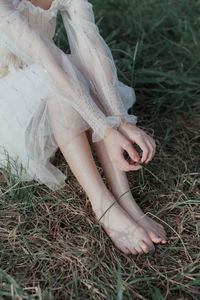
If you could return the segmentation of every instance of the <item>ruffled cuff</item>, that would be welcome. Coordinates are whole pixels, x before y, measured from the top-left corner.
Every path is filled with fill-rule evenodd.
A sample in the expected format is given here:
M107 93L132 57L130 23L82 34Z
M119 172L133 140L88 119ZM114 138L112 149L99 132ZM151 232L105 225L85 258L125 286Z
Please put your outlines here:
M125 124L130 123L135 125L137 122L137 118L138 120L137 116L133 115L131 115L127 113L127 114L122 115L121 118L121 123Z
M108 116L109 115L116 115L114 116L120 115L122 116L127 114L127 107L129 108L130 107L134 104L135 100L135 95L132 88L129 87L118 81L113 82L115 83L110 83L100 88L96 88L96 93L98 96Z
M106 124L101 131L93 131L92 136L92 142L98 142L104 139L105 130L108 128L113 128L117 130L117 129L121 123L122 124L131 123L135 125L137 122L137 117L134 115L130 115L127 113L126 115L110 116L106 117Z
M92 136L92 142L98 142L104 139L105 130L108 128L112 128L117 129L118 127L121 123L121 117L119 116L110 116L106 117L106 123L102 129L103 130L96 132L98 131L93 131Z

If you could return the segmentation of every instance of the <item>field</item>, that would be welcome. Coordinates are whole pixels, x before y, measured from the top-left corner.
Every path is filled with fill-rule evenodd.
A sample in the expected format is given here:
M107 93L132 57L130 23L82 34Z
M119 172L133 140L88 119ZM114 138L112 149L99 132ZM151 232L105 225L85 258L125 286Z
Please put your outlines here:
M112 51L118 72L118 78L126 84L135 88L138 102L129 111L138 116L138 125L154 136L157 146L157 151L153 161L140 171L128 173L132 193L144 211L164 225L169 237L167 245L156 245L156 252L153 256L147 255L134 257L125 255L115 248L102 228L96 221L87 197L70 170L59 150L53 163L69 176L65 187L61 190L53 192L46 187L34 181L23 183L15 176L9 174L9 168L0 170L0 299L28 299L47 300L78 299L100 299L132 300L139 299L165 300L200 299L200 132L200 40L200 0L93 0L95 19L102 35ZM54 39L55 43L65 51L69 52L67 37L62 24L61 16L58 15L57 29ZM101 166L97 160L98 170L104 176Z

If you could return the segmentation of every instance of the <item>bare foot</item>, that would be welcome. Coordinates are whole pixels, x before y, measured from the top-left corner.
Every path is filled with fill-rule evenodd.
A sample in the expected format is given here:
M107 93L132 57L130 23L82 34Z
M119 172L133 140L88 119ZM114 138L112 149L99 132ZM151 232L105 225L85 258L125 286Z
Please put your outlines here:
M122 192L122 189L119 188L119 186L114 186L114 189L110 188L112 194L117 198L115 199L119 198L118 201L119 205L128 213L130 217L148 233L148 235L153 243L163 243L163 244L167 243L166 231L164 229L162 225L153 220L149 217L145 215L136 202L129 190L127 193Z
M146 231L139 224L134 221L122 207L116 203L110 208L109 208L115 200L111 193L109 191L107 195L102 195L101 200L97 203L100 203L94 207L94 211L99 221L102 225L107 233L110 237L117 248L118 248L126 254L130 254L131 253L135 255L139 254L148 253L152 254L155 250L154 244L153 244ZM104 215L104 213L107 209L107 211Z
M130 215L132 219L146 231L151 239L153 243L163 243L163 244L167 243L166 231L165 231L163 226L144 214L133 198L133 196L131 199L129 194L128 198L122 197L124 198L119 201L120 206Z
M167 242L166 233L162 225L158 223L149 217L145 215L136 222L145 229L151 239L154 243L161 243L166 244Z

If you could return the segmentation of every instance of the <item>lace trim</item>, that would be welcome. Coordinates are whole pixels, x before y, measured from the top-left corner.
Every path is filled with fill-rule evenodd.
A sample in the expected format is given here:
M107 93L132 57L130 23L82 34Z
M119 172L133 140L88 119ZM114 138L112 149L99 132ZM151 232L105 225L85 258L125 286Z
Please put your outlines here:
M96 131L93 131L92 136L92 141L94 142L98 142L104 139L104 135L106 127L107 128L113 128L117 130L118 127L121 123L121 117L119 116L110 116L106 117L106 124L104 125L105 127L103 129L103 134L100 133Z
M130 123L134 125L136 125L137 121L137 116L133 115L131 115L127 114L126 116L122 115L110 116L106 117L106 125L105 125L103 134L100 133L96 131L93 131L92 136L92 141L94 142L98 142L104 139L104 135L106 127L107 128L112 128L117 130L120 124L125 124Z
M51 17L52 15L52 17L57 15L56 4L60 4L59 3L60 0L53 0L53 1L49 9L47 9L47 10L33 4L28 0L13 0L13 4L16 9L20 11L22 11L26 8L28 7L30 12L34 15L38 14L42 14L41 13Z
M132 114L130 116L127 112L127 115L125 115L121 116L121 122L124 124L131 123L135 125L136 125L138 118L138 117Z

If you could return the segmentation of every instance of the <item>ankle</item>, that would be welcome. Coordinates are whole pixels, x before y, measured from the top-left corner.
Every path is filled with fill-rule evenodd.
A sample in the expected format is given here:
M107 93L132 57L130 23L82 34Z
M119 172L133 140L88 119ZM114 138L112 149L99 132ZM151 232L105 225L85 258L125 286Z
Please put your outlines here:
M105 190L107 191L101 192L101 193L98 197L97 195L94 197L88 199L90 199L93 210L97 216L99 216L101 215L110 207L114 205L115 199L112 194L111 194L109 190Z
M124 210L132 215L136 221L141 220L145 215L141 208L139 206L136 202L131 193L129 192L121 192L121 194L119 193L113 193L117 201L117 202Z
M114 196L118 198L118 197L122 196L123 197L125 196L132 197L132 195L130 191L130 187L126 185L123 181L119 182L117 181L115 182L111 181L113 182L108 181L108 185L109 189Z
M124 203L125 202L134 200L132 195L130 191L125 189L119 189L121 190L114 188L110 188L110 190L112 194L120 205Z

